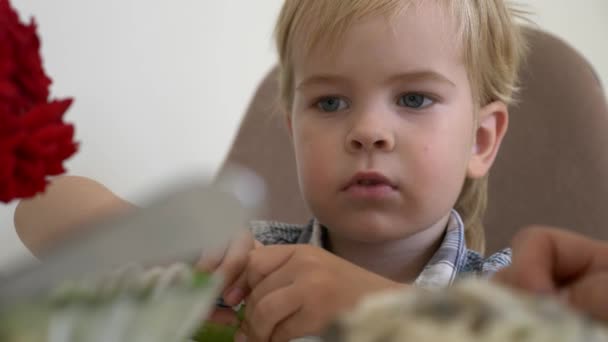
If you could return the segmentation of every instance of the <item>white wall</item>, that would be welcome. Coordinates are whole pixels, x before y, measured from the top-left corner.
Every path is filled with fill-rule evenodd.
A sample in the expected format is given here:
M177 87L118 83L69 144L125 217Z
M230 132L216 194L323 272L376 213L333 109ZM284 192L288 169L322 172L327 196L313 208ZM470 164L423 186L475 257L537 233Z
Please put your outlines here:
M82 144L79 153L67 164L70 173L92 177L128 199L137 201L140 193L160 182L186 172L214 173L227 151L241 117L259 80L276 60L271 39L274 21L282 0L181 0L177 1L159 0L11 0L25 18L35 14L43 42L43 52L47 71L55 80L53 91L57 96L73 96L76 100L66 119L76 124L77 138ZM14 233L12 221L13 206L0 209L0 263L8 257L25 251Z
M73 96L77 100L66 118L76 124L78 140L82 143L80 152L67 164L71 173L91 177L100 181L124 197L137 202L139 195L160 182L177 177L183 173L201 172L211 174L217 170L230 144L241 117L258 82L275 60L271 39L272 26L282 0L182 0L178 1L144 0L12 0L24 17L35 15L43 41L43 51L47 70L55 81L53 91L56 96ZM608 23L602 19L608 14L608 0L530 0L525 2L539 14L534 18L540 25L564 38L583 52L596 67L604 81L608 85L608 47L605 37L608 32ZM0 266L10 257L27 253L14 233L12 222L13 205L0 209Z

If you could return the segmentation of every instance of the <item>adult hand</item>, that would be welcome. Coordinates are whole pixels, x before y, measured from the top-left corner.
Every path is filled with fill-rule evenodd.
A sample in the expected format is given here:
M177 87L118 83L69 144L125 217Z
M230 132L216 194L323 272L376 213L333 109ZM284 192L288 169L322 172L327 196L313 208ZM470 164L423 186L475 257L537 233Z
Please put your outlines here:
M608 321L608 242L596 241L574 233L549 227L533 227L524 230L517 235L513 242L513 265L494 276L496 280L513 287L529 291L534 293L561 296L572 306L599 319Z

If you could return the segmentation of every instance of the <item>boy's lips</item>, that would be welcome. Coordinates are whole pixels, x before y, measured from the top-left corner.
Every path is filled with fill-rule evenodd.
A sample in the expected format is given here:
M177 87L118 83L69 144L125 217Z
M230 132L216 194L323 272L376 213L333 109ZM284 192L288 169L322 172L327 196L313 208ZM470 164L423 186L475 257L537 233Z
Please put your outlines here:
M343 191L347 191L355 189L369 189L369 190L385 188L387 190L396 190L398 186L382 173L374 171L367 171L365 172L359 172L353 176L343 188Z

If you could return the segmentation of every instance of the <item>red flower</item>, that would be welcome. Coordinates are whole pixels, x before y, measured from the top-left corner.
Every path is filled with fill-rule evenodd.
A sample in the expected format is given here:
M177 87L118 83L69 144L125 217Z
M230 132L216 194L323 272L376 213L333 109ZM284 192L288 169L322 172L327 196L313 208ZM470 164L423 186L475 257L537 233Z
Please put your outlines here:
M44 71L40 54L40 42L36 33L36 25L33 19L28 26L21 23L16 12L12 9L8 0L0 0L0 202L8 202L13 199L30 197L44 190L48 182L47 176L64 173L63 162L77 151L77 144L73 141L74 131L73 125L62 122L62 117L72 103L72 99L49 101L49 88L51 81Z

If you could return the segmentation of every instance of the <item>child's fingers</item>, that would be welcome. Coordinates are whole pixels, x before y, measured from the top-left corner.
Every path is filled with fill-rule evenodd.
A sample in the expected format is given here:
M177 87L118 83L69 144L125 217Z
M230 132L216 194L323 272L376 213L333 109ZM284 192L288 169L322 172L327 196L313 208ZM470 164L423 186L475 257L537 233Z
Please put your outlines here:
M301 309L302 302L298 299L303 297L298 294L296 286L292 285L275 290L264 297L254 305L247 303L245 315L247 335L250 341L264 341L277 340L273 338L273 332L276 326L281 322L285 320L289 320L292 315Z
M229 284L223 294L224 301L227 305L234 306L240 303L249 293L249 289L247 283L247 276L245 271L243 271L238 278L233 284Z
M207 251L203 251L196 265L196 268L204 272L210 273L215 271L218 268L222 261L226 252L226 248L222 249Z
M219 266L216 271L223 275L225 284L229 286L235 282L244 271L248 261L250 251L254 248L254 241L251 233L247 231L234 239L231 243Z
M235 311L230 308L221 308L217 307L211 314L207 321L221 325L235 326L239 324L239 320L237 315Z
M280 268L290 260L297 250L297 245L274 245L272 246L266 246L255 249L250 253L247 268L247 280L249 287L253 289L265 278Z
M240 325L238 330L235 335L234 342L256 342L250 339L247 337L251 335L250 330L251 330L248 325L247 321L243 321Z
M304 309L297 311L286 319L283 320L274 327L271 340L274 341L288 341L307 336L314 336L318 335L327 328L328 323L320 319L315 319L310 317L319 317L318 315L312 316Z
M287 263L282 265L257 283L256 286L251 289L251 292L247 298L248 307L256 307L258 303L272 293L295 283L295 277L301 269L294 269L292 264Z

